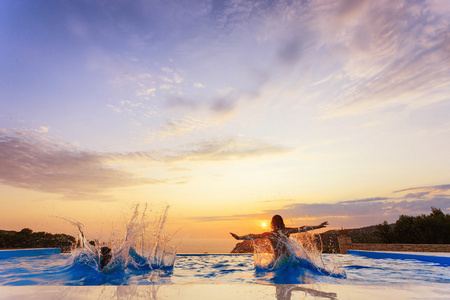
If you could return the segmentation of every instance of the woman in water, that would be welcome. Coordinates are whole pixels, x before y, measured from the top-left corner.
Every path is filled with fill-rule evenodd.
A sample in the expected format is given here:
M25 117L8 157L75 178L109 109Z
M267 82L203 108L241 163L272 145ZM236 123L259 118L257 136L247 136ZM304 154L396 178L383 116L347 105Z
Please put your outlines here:
M233 233L230 233L235 239L240 240L250 240L267 238L270 242L272 246L273 250L274 257L274 261L280 261L280 259L285 259L290 257L290 252L287 247L288 240L290 235L296 233L304 232L312 230L326 227L328 224L328 222L324 222L317 226L304 226L293 228L289 228L285 226L283 219L280 215L274 215L270 224L273 231L260 234L248 234L243 236L239 236Z

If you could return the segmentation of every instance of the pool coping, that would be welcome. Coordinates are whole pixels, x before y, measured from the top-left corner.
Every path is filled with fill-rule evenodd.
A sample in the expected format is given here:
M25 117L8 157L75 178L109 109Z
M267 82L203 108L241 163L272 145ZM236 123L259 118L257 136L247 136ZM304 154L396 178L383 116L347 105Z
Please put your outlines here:
M368 285L328 284L304 284L300 285L276 284L263 285L259 284L190 284L122 286L19 286L0 286L0 298L9 300L46 299L66 299L77 300L94 299L98 300L109 299L200 299L213 299L217 300L240 299L270 300L277 299L295 299L299 298L306 299L374 299L394 300L403 299L448 299L447 295L450 291L450 285L443 283L432 283L420 284L410 283L408 284Z
M351 255L360 256L376 259L388 259L417 260L421 261L437 263L446 266L450 266L450 253L426 253L420 252L416 253L408 252L402 252L380 251L376 251L354 250L347 250L347 253Z

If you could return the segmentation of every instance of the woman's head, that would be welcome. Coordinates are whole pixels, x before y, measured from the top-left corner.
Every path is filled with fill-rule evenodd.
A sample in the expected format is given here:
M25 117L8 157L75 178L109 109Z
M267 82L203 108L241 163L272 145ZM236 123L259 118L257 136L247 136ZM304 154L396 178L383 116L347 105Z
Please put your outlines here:
M285 225L283 219L280 215L274 215L271 222L271 226L272 230L276 231L285 228Z

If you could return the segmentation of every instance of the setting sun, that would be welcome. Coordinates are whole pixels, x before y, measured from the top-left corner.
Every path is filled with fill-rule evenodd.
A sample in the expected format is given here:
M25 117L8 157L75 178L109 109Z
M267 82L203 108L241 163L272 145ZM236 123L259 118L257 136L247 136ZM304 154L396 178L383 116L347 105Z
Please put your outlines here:
M399 216L428 214L432 206L449 213L450 185L450 135L449 0L420 1L260 1L256 0L186 1L127 1L126 8L122 1L25 1L3 0L0 4L0 193L0 230L20 232L24 228L39 232L78 235L78 229L64 219L83 224L88 238L108 240L115 230L133 217L136 205L148 206L157 221L166 206L170 206L165 229L171 234L177 232L178 253L229 253L237 243L229 233L245 234L271 231L271 216L281 215L289 226L310 226L325 221L333 228L359 228L384 223L394 224Z

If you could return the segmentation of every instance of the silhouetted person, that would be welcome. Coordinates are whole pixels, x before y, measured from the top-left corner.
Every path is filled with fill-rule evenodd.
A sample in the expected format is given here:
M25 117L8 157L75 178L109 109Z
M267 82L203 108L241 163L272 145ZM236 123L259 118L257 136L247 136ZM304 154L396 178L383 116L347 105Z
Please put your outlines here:
M100 270L102 271L105 266L109 263L112 257L111 250L109 247L103 246L105 247L101 247L100 256Z
M248 234L243 236L239 236L233 233L230 233L235 239L240 240L250 240L267 238L270 242L272 246L274 254L274 260L276 261L280 258L286 258L290 256L290 252L286 246L290 235L296 233L304 232L325 227L328 225L328 222L324 222L317 226L304 226L293 228L286 228L283 219L280 215L274 215L270 224L273 231L260 234Z

